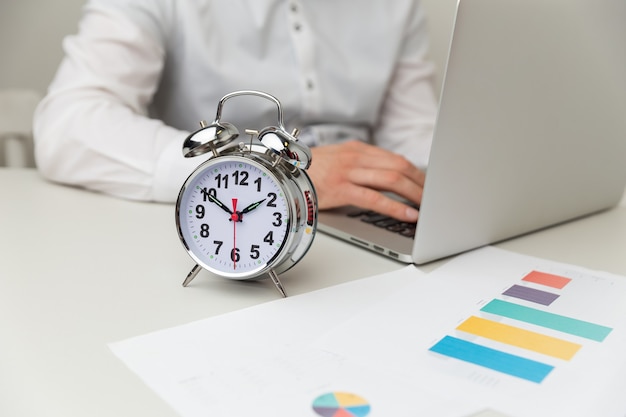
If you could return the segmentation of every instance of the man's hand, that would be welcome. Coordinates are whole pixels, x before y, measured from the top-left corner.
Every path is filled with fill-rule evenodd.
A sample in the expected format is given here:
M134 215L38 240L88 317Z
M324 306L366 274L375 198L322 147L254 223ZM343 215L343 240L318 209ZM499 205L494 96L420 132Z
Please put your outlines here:
M424 173L401 156L371 145L356 141L352 141L340 144L312 147L313 162L308 172L316 188L319 209L327 209L345 205L352 205L386 214L402 221L415 222L418 216L417 210L384 195L382 191L389 191L420 205L425 177Z

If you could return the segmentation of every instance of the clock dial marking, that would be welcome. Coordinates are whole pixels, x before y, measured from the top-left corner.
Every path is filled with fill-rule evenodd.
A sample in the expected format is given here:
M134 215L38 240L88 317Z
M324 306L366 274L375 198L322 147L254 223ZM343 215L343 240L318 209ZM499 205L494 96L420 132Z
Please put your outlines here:
M289 242L289 235L294 232L289 220L291 216L288 200L278 179L263 170L267 169L253 161L241 161L239 156L210 161L208 169L201 170L190 180L189 187L194 190L181 201L181 207L185 211L183 235L188 231L189 239L185 239L190 250L202 266L220 274L236 278L262 271L282 253L283 246ZM223 212L228 214L228 222L224 219ZM230 204L225 204L230 199Z

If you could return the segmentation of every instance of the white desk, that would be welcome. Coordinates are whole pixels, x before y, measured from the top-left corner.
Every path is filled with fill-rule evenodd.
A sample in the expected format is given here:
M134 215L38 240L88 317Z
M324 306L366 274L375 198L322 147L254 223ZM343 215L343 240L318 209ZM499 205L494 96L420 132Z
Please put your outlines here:
M0 265L0 417L38 416L89 417L102 416L175 416L174 412L119 361L107 347L107 343L276 299L279 295L270 281L240 282L220 279L203 272L185 289L180 284L193 264L176 237L173 206L125 201L45 182L32 170L0 169L0 251L2 258ZM626 200L622 200L622 207L499 244L503 248L555 260L626 275ZM312 248L304 260L281 277L288 294L295 295L354 279L399 269L405 266L318 233ZM428 272L439 264L435 263L421 267Z

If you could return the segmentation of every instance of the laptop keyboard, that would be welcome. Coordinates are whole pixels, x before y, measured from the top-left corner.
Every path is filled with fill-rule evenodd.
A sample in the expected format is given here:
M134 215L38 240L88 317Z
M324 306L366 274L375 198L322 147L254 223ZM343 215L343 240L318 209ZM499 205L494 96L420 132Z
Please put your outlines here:
M348 213L348 217L357 218L366 223L372 224L378 227L383 228L409 238L415 238L416 223L407 223L373 211L356 209L355 211Z

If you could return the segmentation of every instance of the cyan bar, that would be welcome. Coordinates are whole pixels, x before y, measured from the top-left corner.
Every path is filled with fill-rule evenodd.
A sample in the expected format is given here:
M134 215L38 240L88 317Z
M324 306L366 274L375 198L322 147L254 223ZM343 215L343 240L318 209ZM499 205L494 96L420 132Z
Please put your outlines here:
M481 311L498 315L570 334L596 341L603 341L613 329L611 328L580 320L508 302L501 300L494 299L482 308Z
M454 358L506 374L533 382L540 383L554 368L553 366L504 352L483 346L450 336L446 336L436 344L430 348L430 351Z

